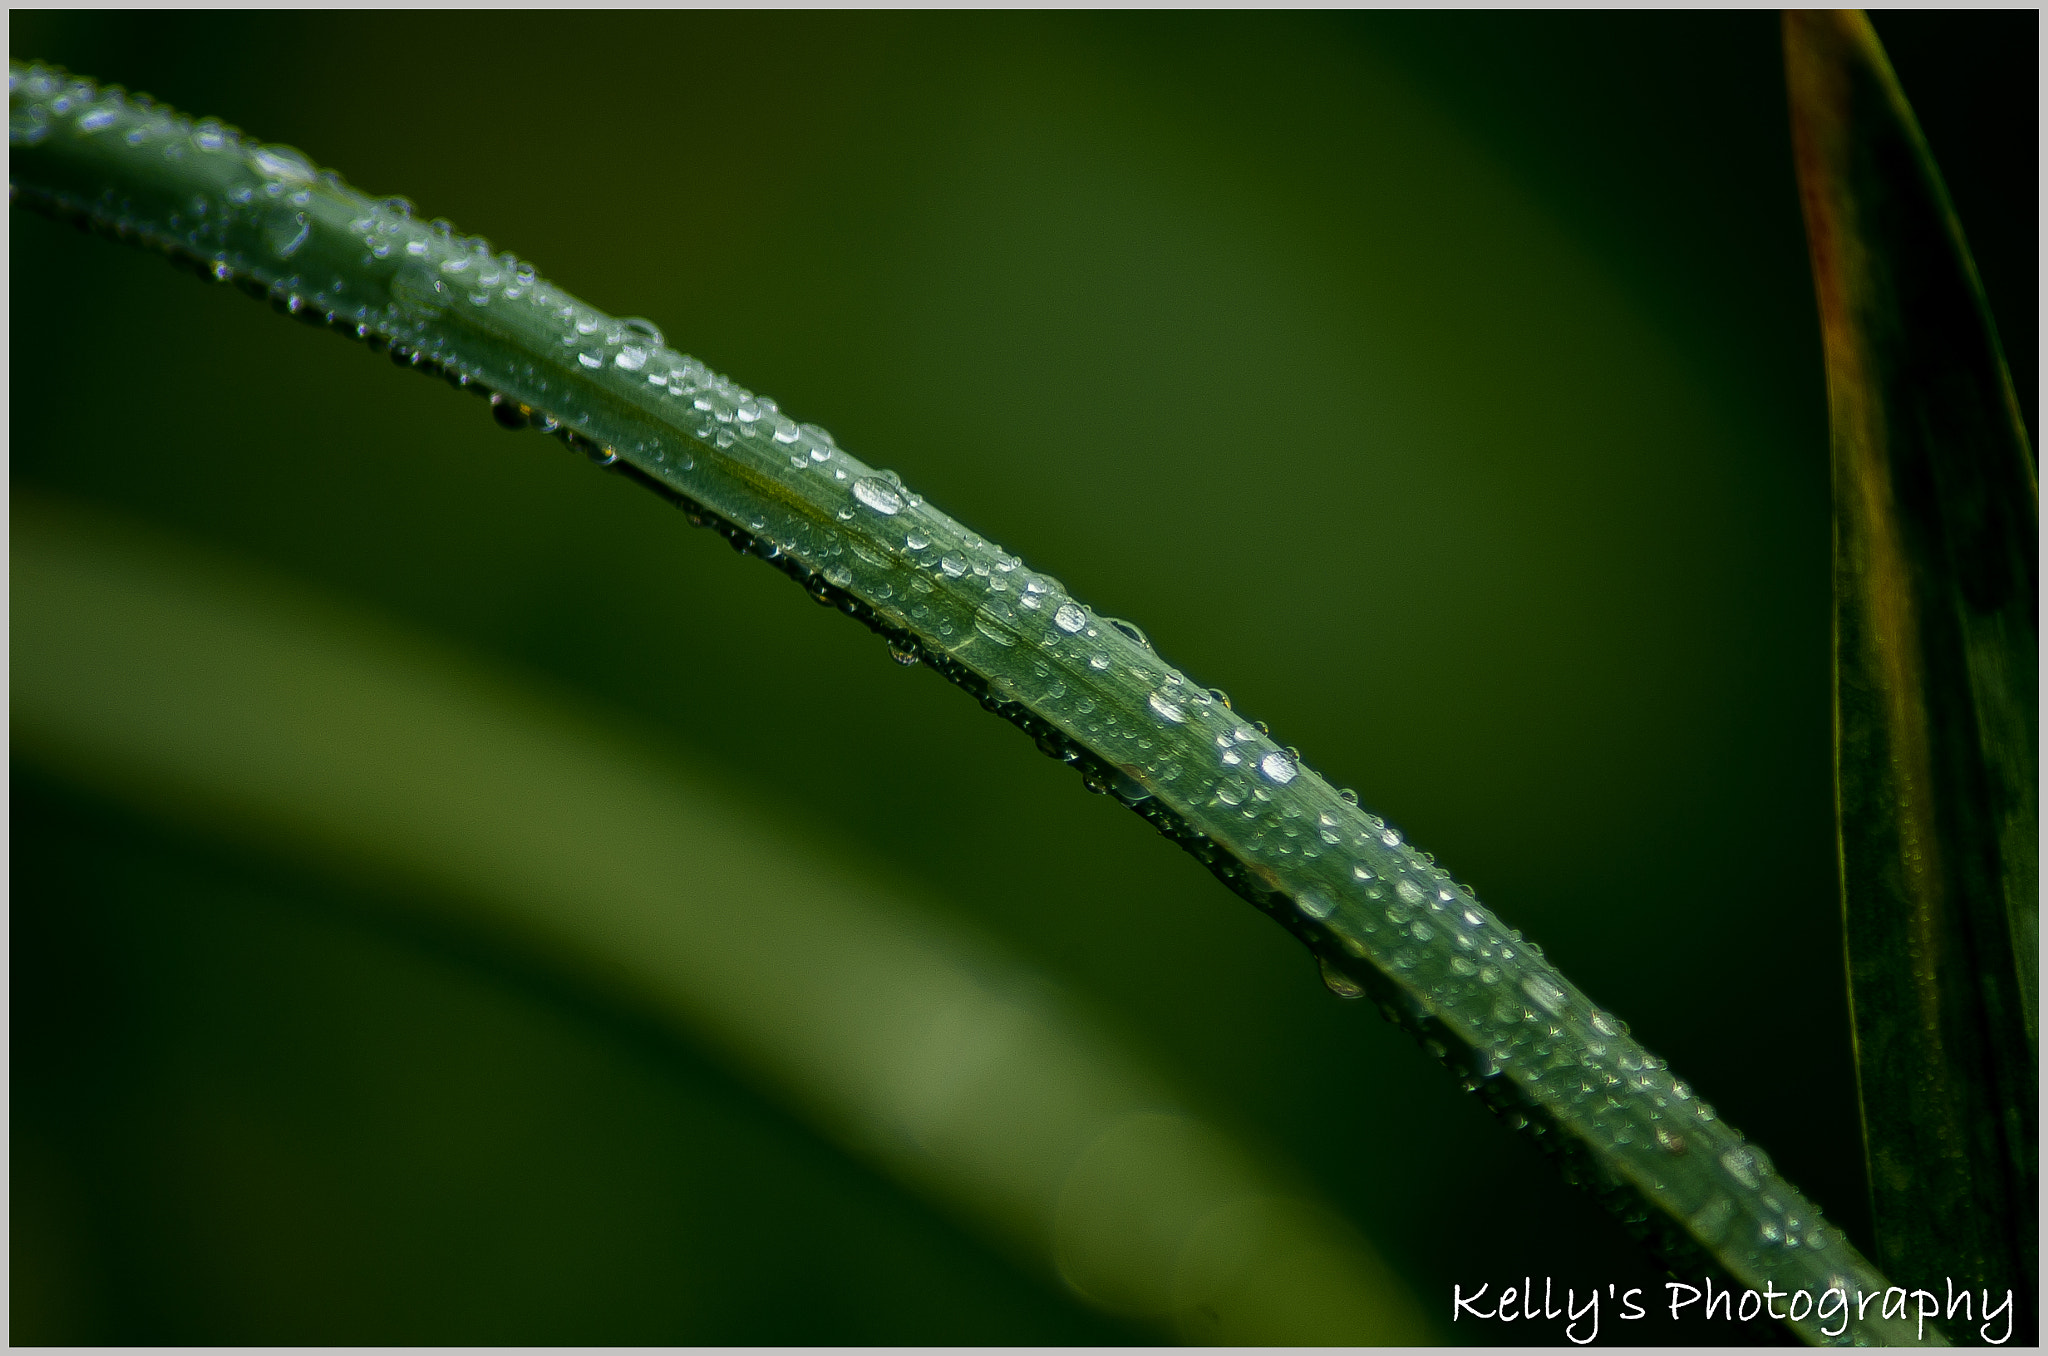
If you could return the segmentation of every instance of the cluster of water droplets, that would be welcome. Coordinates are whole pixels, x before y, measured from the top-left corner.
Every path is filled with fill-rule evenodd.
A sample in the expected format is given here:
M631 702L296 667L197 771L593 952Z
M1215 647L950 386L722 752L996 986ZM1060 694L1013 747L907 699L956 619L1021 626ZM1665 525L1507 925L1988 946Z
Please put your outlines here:
M1604 1167L1678 1222L1747 1284L1881 1290L1875 1271L1793 1186L1659 1058L1633 1039L1626 1024L1594 1005L1545 960L1539 947L1505 925L1394 828L1364 811L1295 762L1288 776L1303 792L1262 813L1242 849L1251 860L1270 861L1304 923L1322 931L1325 979L1345 997L1364 991L1350 963L1374 967L1398 986L1397 1020L1453 1039L1430 1042L1433 1052L1459 1069L1471 1089L1503 1084L1510 1120L1526 1121L1520 1107L1564 1128L1595 1150ZM1248 762L1231 736L1213 741L1235 778L1216 778L1219 800L1234 804ZM1280 866L1291 851L1296 867Z
M1136 626L1095 613L1058 582L931 507L893 472L862 463L828 433L672 348L651 322L607 316L547 282L531 265L438 221L421 222L405 199L366 197L296 153L43 67L10 66L10 141L17 155L61 140L73 158L151 156L190 173L108 177L126 186L73 194L64 204L118 231L133 231L273 297L494 392L501 418L575 431L602 460L620 460L722 518L748 548L813 581L822 599L856 599L889 634L900 662L932 658L979 684L988 704L1013 706L1109 771L1119 797L1165 815L1190 838L1229 855L1239 889L1266 898L1317 948L1334 991L1359 994L1358 966L1378 971L1401 993L1406 1017L1456 1038L1471 1087L1501 1082L1582 1140L1748 1282L1871 1285L1876 1273L1711 1108L1438 866L1213 691L1164 662Z

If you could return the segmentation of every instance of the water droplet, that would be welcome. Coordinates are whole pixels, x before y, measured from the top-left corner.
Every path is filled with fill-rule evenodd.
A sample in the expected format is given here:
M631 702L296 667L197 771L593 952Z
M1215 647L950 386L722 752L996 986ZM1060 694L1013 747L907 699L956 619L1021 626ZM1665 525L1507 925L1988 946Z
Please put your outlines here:
M583 352L578 354L578 361L583 367L594 370L603 367L603 359L601 355L593 352Z
M1114 775L1109 789L1111 793L1128 805L1136 805L1150 798L1152 793L1144 785L1125 773L1119 772Z
M1003 619L986 607L977 610L974 622L977 631L991 641L1005 648L1013 647L1016 642L1015 638L1003 624Z
M1318 961L1320 974L1325 986L1336 996L1342 999L1355 999L1363 996L1364 990L1361 985L1328 959L1319 957Z
M118 115L110 108L98 108L84 114L76 121L79 129L89 133L101 130L115 122Z
M1758 1189L1762 1182L1756 1155L1749 1147L1739 1145L1722 1152L1719 1160L1724 1169L1741 1184L1751 1189Z
M1061 630L1070 634L1078 633L1086 624L1086 615L1080 607L1071 602L1060 604L1052 619Z
M644 339L655 348L665 347L665 338L661 330L649 320L638 317L628 317L621 320L622 327Z
M903 497L892 483L877 476L868 476L857 479L852 486L854 496L869 508L883 515L892 516L900 512L904 506Z
M852 582L852 574L850 570L844 563L836 562L827 567L823 573L827 582L835 586L843 588L849 586Z
M1616 1037L1622 1034L1615 1022L1608 1014L1601 1010L1595 1009L1590 1016L1589 1025L1599 1033L1611 1037Z
M1296 903L1301 912L1309 917L1320 920L1328 917L1334 909L1334 902L1317 892L1304 890L1296 898Z
M1114 618L1103 618L1107 623L1116 628L1141 647L1150 648L1150 643L1144 632L1134 624Z
M888 646L891 658L900 665L913 666L920 662L920 654L914 643L902 643L891 640Z
M1099 671L1105 671L1110 668L1111 662L1107 655L1099 652L1090 655L1088 661L1090 668Z
M1521 983L1522 991L1541 1007L1554 1016L1562 1014L1566 1005L1566 996L1563 990L1540 975L1531 975L1524 978Z
M650 355L646 349L632 345L625 345L614 358L615 365L629 372L641 371Z
M968 563L953 555L947 554L941 556L939 564L941 571L949 577L954 578L964 577L968 570Z
M301 211L274 219L267 229L268 242L276 256L282 259L289 259L304 245L310 234L310 227L307 215Z
M1161 692L1153 692L1149 698L1149 704L1154 713L1163 720L1174 724L1185 723L1185 713L1183 708L1169 699Z
M1682 1134L1675 1131L1666 1125L1659 1125L1655 1133L1658 1144L1668 1152L1676 1155L1686 1152L1686 1142Z
M1688 1226L1695 1236L1711 1247L1721 1240L1735 1212L1734 1202L1725 1196L1718 1196L1689 1217Z
M1295 758L1286 751L1276 750L1266 754L1258 764L1260 772L1269 780L1278 785L1284 785L1294 780L1298 773L1298 767Z

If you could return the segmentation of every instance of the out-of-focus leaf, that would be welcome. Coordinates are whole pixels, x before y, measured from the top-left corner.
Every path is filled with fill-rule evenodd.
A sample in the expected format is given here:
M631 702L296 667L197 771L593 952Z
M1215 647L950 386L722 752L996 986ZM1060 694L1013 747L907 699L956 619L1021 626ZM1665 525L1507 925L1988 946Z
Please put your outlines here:
M1019 963L985 942L841 876L782 828L759 822L613 733L421 644L365 625L316 599L195 560L127 530L16 497L11 514L12 731L17 755L173 818L417 884L465 926L522 940L552 964L703 1039L858 1157L939 1202L1025 1265L1055 1274L1090 1303L1188 1340L1235 1343L1415 1343L1433 1335L1421 1308L1374 1251L1329 1210L1185 1107L1185 1097Z
M1882 1266L2031 1294L2037 1259L2037 478L2012 386L1962 231L1923 137L1873 30L1861 12L1786 14L1785 37L1797 165L1822 316L1832 428L1838 811L1847 944L1863 1116Z

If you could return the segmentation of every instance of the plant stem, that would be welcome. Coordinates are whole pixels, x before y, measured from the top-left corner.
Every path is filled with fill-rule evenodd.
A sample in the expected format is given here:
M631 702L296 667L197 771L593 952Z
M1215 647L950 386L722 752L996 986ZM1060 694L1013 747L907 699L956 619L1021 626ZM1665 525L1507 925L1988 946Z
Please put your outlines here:
M1135 627L1094 613L1058 583L926 503L895 476L851 456L827 435L668 346L650 324L606 316L540 278L530 266L440 222L419 223L403 199L372 200L298 154L40 66L10 65L11 187L17 201L159 249L304 320L332 326L490 398L501 422L553 430L609 468L634 476L885 636L902 662L924 661L1081 770L1091 789L1113 792L1313 949L1332 988L1351 997L1365 990L1514 1124L1530 1128L1565 1158L1566 1169L1677 1258L1701 1246L1736 1279L1758 1290L1848 1292L1842 1330L1812 1310L1792 1327L1809 1341L1913 1342L1914 1321L1857 1316L1856 1295L1884 1291L1887 1282L1737 1131L1443 870L1235 709L1162 659Z

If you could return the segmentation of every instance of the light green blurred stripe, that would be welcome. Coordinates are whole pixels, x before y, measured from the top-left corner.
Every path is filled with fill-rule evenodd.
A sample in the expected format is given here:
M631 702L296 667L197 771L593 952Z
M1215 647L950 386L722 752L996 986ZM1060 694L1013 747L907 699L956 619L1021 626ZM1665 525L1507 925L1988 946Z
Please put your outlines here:
M799 833L723 804L715 788L649 756L628 735L328 603L77 511L15 498L12 511L12 725L16 755L213 831L296 848L416 882L476 926L507 932L608 990L627 992L729 1053L735 1063L855 1152L948 1207L1029 1264L1053 1268L1090 1301L1193 1340L1253 1344L1422 1342L1432 1335L1414 1300L1354 1233L1218 1132L1181 1111L1168 1085L993 946L864 885L806 846Z

